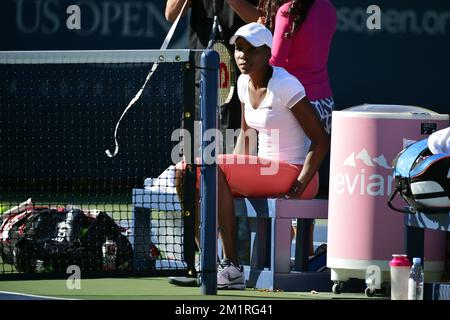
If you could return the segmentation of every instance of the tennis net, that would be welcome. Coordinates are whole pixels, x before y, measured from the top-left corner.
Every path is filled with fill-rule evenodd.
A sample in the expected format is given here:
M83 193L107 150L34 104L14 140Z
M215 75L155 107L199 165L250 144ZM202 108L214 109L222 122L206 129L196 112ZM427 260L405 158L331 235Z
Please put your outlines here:
M0 200L3 215L0 244L2 256L0 274L17 273L34 273L42 271L64 271L69 264L80 264L90 271L104 271L102 246L109 237L116 242L117 263L111 270L130 274L136 271L156 274L160 271L185 271L193 268L193 216L183 214L184 210L193 210L195 180L185 180L186 197L172 210L161 210L158 201L172 202L174 197L151 197L146 199L157 203L141 205L137 211L133 189L149 193L144 186L145 179L158 176L173 164L170 153L179 142L171 140L172 132L183 126L189 130L193 130L194 98L194 82L195 64L192 53L188 50L127 50L119 51L0 52ZM116 157L107 157L105 149L114 150L114 128L124 109L142 86L154 62L159 66L144 89L140 98L124 117L116 134L121 147ZM47 210L45 218L55 228L40 236L31 236L29 230L37 226L43 210ZM99 222L99 212L105 215L104 223L115 230L96 232L98 239L88 237L93 222ZM51 245L64 253L55 258L43 249ZM31 202L12 214L10 209L23 203L28 198ZM18 262L14 254L26 252L26 258ZM138 215L150 216L149 224L141 219ZM94 261L86 263L79 258L84 255ZM75 225L78 211L83 215Z

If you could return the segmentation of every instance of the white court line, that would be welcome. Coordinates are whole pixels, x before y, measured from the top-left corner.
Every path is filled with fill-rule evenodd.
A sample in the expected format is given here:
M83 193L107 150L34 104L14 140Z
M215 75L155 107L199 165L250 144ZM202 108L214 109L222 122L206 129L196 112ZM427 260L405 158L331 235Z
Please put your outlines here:
M67 298L63 298L47 296L35 295L22 293L5 291L0 291L0 294L16 295L21 296L36 298L40 298L52 300L78 300L80 299ZM0 299L1 301L1 296Z

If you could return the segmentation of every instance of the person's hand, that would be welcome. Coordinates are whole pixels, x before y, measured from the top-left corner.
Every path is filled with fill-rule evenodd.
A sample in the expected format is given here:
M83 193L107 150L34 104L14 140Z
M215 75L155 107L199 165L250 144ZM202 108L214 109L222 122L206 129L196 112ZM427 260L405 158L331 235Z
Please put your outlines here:
M300 181L296 180L295 180L293 184L287 193L280 194L273 196L273 198L277 198L294 199L299 199L303 191L302 188L302 184Z
M302 187L301 189L302 185L301 181L295 180L288 193L287 193L283 196L287 199L296 199L300 198L301 192L303 192Z

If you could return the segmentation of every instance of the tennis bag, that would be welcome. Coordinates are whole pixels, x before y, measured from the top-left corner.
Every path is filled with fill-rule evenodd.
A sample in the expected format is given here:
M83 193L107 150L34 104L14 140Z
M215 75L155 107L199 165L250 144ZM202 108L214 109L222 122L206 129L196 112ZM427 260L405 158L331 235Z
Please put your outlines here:
M414 143L401 151L393 161L393 172L395 185L387 202L390 208L396 211L410 213L415 213L418 211L425 213L443 213L450 212L450 154L432 154L428 147L428 138ZM395 197L397 193L409 204L410 208L402 210L394 207L391 202Z
M0 251L4 262L14 265L19 272L40 272L44 271L65 272L70 265L77 265L84 271L96 271L102 269L102 246L106 238L114 240L117 245L116 270L127 270L131 268L133 252L132 247L126 236L122 235L121 229L107 213L99 212L96 218L87 217L81 209L61 210L46 208L36 208L29 212L23 213L14 217L10 217L11 221L5 220L1 226L2 236L0 240Z

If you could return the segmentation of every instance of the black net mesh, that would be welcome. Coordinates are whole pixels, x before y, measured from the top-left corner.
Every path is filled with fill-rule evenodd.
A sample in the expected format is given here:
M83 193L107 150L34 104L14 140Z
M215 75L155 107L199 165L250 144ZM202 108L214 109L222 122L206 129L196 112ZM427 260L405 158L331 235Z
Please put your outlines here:
M0 245L2 255L0 274L21 272L62 271L69 265L80 265L82 270L143 271L154 273L160 270L187 269L184 247L184 216L179 203L170 210L160 210L158 203L152 205L141 203L136 207L133 189L144 191L145 178L157 177L172 164L171 151L178 141L171 141L172 132L181 126L183 116L193 105L194 82L192 65L187 61L175 63L161 63L144 90L140 98L124 117L118 131L120 149L118 155L110 159L105 153L105 149L114 150L114 130L121 113L143 84L153 63L76 63L0 64L0 201L3 214ZM108 250L115 254L113 265L108 267L104 260ZM15 213L8 214L8 210L28 199L32 199ZM172 195L163 200L170 202L176 200ZM159 201L160 197L149 197L151 201Z

